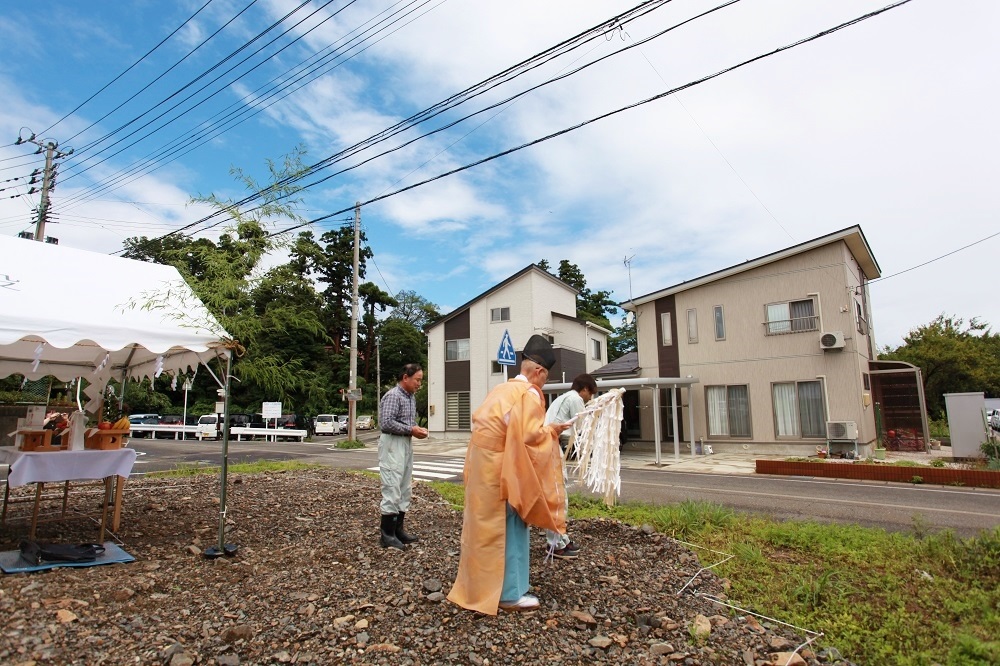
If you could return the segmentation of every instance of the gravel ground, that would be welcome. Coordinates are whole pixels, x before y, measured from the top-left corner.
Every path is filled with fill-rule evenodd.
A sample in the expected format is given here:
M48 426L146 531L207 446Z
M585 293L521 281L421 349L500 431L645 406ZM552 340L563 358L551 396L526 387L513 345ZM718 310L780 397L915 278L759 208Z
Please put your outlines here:
M127 484L120 543L136 562L5 575L0 578L0 663L7 664L308 664L507 664L564 663L764 665L774 663L847 664L835 650L809 646L787 661L805 637L788 627L738 612L703 596L724 598L729 583L703 570L695 553L667 536L605 520L574 521L570 532L582 548L579 559L545 562L542 534L533 535L531 582L543 605L539 611L485 616L466 611L444 600L457 569L461 519L431 488L418 483L406 527L422 539L402 552L378 547L378 481L369 477L334 470L230 476L226 540L240 546L236 557L208 560L200 552L216 542L218 526L218 477L132 480ZM39 530L39 540L70 543L94 540L95 525L78 520L43 525ZM0 550L12 550L27 533L22 522L0 530ZM71 497L72 506L89 498Z

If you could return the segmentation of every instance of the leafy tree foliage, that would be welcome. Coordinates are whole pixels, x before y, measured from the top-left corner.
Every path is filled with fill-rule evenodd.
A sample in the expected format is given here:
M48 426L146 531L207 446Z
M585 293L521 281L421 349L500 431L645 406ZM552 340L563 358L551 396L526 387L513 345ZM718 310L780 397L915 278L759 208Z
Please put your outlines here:
M634 315L628 315L618 327L614 329L614 333L609 337L608 344L608 353L609 361L614 360L619 358L627 353L637 350L637 333Z
M437 306L412 291L404 290L396 294L395 299L397 303L389 317L406 321L419 330L423 330L442 316Z
M636 336L634 323L630 325L625 322L617 329L610 324L609 316L619 312L618 304L611 298L612 292L604 290L593 291L587 285L586 279L579 266L564 259L559 264L557 275L561 280L578 290L576 306L577 316L614 332L609 339L608 350L609 361L618 358L625 353L636 349ZM549 262L543 258L536 265L552 274Z
M992 333L988 324L974 318L966 324L962 319L942 314L930 323L912 330L904 339L904 344L895 348L888 347L880 351L879 359L904 361L921 368L925 386L925 394L929 415L933 418L943 417L945 410L944 394L951 393L984 391L988 397L1000 397L1000 336Z

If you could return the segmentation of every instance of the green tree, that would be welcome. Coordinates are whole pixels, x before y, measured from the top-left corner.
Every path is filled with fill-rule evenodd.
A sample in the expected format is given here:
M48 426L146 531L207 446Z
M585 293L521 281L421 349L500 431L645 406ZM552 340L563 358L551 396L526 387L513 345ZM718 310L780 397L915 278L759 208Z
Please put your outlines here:
M1000 397L1000 339L990 331L989 325L974 318L966 325L962 319L942 314L928 324L912 330L904 339L904 344L895 348L888 347L880 351L879 359L904 361L921 368L925 386L925 396L929 414L935 419L944 415L944 393L983 391L990 397Z
M608 338L608 360L612 361L630 352L637 350L637 334L634 314L630 314L623 318L622 323L614 329L614 333Z
M260 267L264 257L287 242L266 232L271 225L302 221L295 209L300 202L297 188L288 180L302 172L304 150L298 147L279 164L267 160L270 184L264 187L239 167L229 171L249 192L262 194L251 204L240 204L211 195L196 197L192 200L210 205L228 224L217 242L172 236L158 239L130 238L125 243L126 257L175 265L199 298L231 336L234 359L232 374L239 380L233 391L233 404L259 404L260 398L285 402L298 409L309 394L322 385L309 361L328 339L319 314L319 301L309 280L293 267L280 266L268 271ZM210 396L215 388L206 373L200 373L195 384ZM199 401L205 396L196 395L194 400Z
M402 319L422 331L429 325L440 319L441 315L437 306L420 296L415 291L403 290L396 294L395 299L397 303L390 315L391 318Z
M377 317L377 312L384 312L389 307L396 307L397 301L373 283L367 282L359 286L360 307L363 313L362 319L359 323L359 354L362 365L359 375L369 382L375 382L375 363L377 339L381 325Z
M612 292L603 290L593 291L587 287L587 282L580 268L575 264L563 258L560 262L557 277L578 291L576 302L577 316L609 330L613 328L608 317L618 311L617 303L611 299ZM552 274L548 260L539 260L536 265Z

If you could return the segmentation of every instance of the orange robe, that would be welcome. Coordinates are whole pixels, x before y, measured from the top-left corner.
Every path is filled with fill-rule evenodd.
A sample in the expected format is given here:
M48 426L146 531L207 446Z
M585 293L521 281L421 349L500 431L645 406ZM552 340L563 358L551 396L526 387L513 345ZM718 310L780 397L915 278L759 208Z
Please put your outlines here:
M565 533L566 529L565 489L557 436L554 430L544 424L545 413L541 396L536 387L521 379L513 379L494 388L472 416L472 432L464 467L465 499L460 560L456 580L448 596L449 600L465 608L492 615L497 614L504 577L505 552L506 504L510 504L526 524Z

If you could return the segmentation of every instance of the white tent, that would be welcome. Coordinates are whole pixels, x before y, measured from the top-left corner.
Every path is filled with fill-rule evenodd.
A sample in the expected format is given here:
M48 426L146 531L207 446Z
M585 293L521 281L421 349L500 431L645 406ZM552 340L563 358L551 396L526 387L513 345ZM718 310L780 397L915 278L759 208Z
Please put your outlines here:
M0 237L0 377L21 373L30 379L51 375L63 381L82 376L89 381L87 411L95 412L108 379L140 379L165 373L181 373L217 357L226 361L223 379L216 378L225 395L224 422L228 421L231 352L226 343L230 337L174 268L12 237ZM224 430L221 476L221 503L218 548L206 548L206 556L233 555L237 547L223 543L224 537L228 457L228 429Z
M183 372L217 356L228 357L228 334L211 315L174 267L132 260L13 237L0 238L0 378L15 373L34 379L50 375L64 381L81 376L93 385L87 410L91 412L109 379L136 379Z

